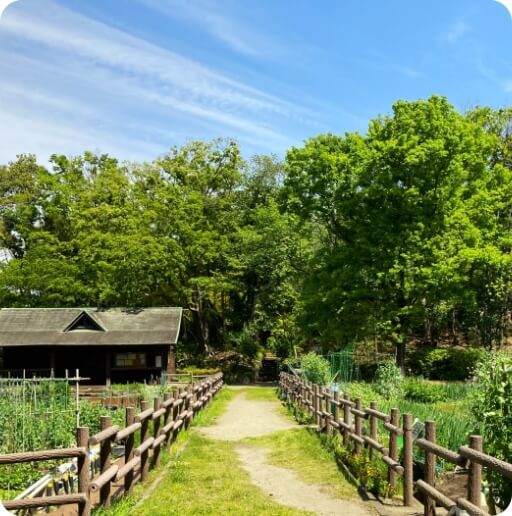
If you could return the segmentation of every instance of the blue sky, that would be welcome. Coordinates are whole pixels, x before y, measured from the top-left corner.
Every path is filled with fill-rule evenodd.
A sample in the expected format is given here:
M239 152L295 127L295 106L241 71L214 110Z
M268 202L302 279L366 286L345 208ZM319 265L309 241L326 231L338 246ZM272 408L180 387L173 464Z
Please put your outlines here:
M480 103L497 107L512 104L512 18L505 8L493 0L271 0L19 0L8 7L0 21L0 162L5 163L21 152L35 152L43 163L51 153L78 154L85 150L110 153L122 160L150 160L189 140L234 137L241 143L244 154L273 153L283 156L288 148L322 132L365 131L370 118L389 112L394 100L425 98L434 93L446 95L461 111Z

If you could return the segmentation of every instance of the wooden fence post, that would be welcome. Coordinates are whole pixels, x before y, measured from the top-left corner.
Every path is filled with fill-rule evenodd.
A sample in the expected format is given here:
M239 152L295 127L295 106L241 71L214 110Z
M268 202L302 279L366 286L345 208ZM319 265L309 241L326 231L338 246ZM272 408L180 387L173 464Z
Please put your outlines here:
M317 427L321 430L321 417L319 414L321 406L320 399L319 386L315 384L314 387L314 401L315 419Z
M339 392L337 389L334 393L334 421L338 426L333 429L333 434L336 435L340 427L339 426Z
M358 437L362 438L362 418L357 412L355 415L355 433ZM355 454L361 454L362 446L360 442L356 440L355 445ZM361 411L362 403L360 398L357 398L355 402L355 407L357 411Z
M436 455L428 450L425 450L425 482L435 488L435 479ZM426 421L425 426L425 439L434 444L436 443L436 427L434 421ZM435 512L436 503L432 498L425 494L424 511L424 516L436 516L436 510Z
M77 446L86 448L87 452L85 455L78 457L77 461L78 479L78 492L84 493L87 499L86 504L79 504L79 516L90 516L91 510L91 506L89 490L90 474L90 469L89 448L88 444L89 438L89 429L86 427L79 427L77 430Z
M378 437L377 431L378 433L378 420L370 412L369 417L369 426L370 438L376 442ZM376 401L370 401L370 409L377 411L377 405ZM372 446L368 446L369 454L370 459L372 459L374 455L374 450Z
M350 400L350 396L345 392L344 397L345 404L344 405L344 423L345 425L343 433L343 443L344 447L348 449L350 441L350 429L351 423Z
M125 439L125 465L134 457L134 433L132 433ZM124 481L124 488L126 494L131 494L133 490L133 484L134 474L133 469L126 474ZM126 427L132 425L135 421L135 411L133 407L127 407L126 410L125 421Z
M403 423L402 427L403 431L403 439L404 453L403 466L404 470L403 477L403 501L405 506L412 506L413 502L413 448L412 425L412 414L403 414Z
M178 421L179 412L180 410L179 405L175 405L177 406L173 406L173 416L172 416L175 423ZM173 396L175 401L181 400L180 399L180 389L178 388L174 391ZM178 432L175 428L173 431L171 439L171 443L174 442L177 436Z
M482 466L470 460L469 467L468 490L468 500L477 507L481 507L481 493L482 471ZM483 438L478 435L470 435L470 448L481 453L483 450Z
M159 436L160 430L161 416L157 416L153 421L153 434L155 441ZM160 451L161 445L157 444L154 449L153 454L153 467L158 467L160 464ZM158 396L154 400L154 408L155 412L160 410L161 406L161 400Z
M100 463L101 473L107 472L111 464L111 446L112 440L109 438L100 443ZM100 490L100 502L103 507L109 508L111 504L111 481L107 481L104 486ZM111 416L101 416L101 431L105 430L112 426Z
M163 426L165 427L171 422L172 418L172 405L167 404L165 413ZM171 438L172 432L168 432L166 436L166 442L165 440L166 448L167 449L168 449L171 441ZM171 393L167 393L164 395L164 399L167 403L172 397Z
M333 417L331 408L332 396L332 392L328 389L330 388L326 388L325 397L326 412L329 414L325 419L326 429L327 436L328 435L332 436L334 428L331 424Z
M397 434L391 430L389 438L389 457L394 461L398 460ZM388 466L388 480L390 488L393 492L396 490L396 473L394 469L390 466ZM391 408L391 414L390 423L397 427L401 424L399 420L400 417L398 408Z
M149 469L149 450L147 449L141 453L141 463L140 467L141 475L141 481L143 482L147 480ZM145 418L145 419L141 421L140 440L141 446L149 437L149 418ZM148 409L148 402L144 400L141 403L141 413Z

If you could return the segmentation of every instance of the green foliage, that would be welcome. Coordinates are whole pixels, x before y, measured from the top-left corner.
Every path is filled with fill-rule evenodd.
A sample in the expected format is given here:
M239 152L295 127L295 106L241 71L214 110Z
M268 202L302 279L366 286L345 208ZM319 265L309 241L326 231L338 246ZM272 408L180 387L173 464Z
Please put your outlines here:
M381 364L380 364L376 372L375 381L375 388L378 393L384 396L388 396L391 398L399 397L403 391L403 377L399 367L397 367L393 361L387 361Z
M313 352L311 352L301 358L301 367L304 377L308 380L316 384L323 385L327 385L330 381L330 364L325 358Z
M441 401L446 401L447 395L443 388L443 386L430 383L421 378L417 378L404 378L404 396L407 400L425 403L435 403Z
M490 455L510 463L512 462L512 357L504 353L488 354L476 368L476 375L478 382L472 409L475 419L479 421L485 445L485 451ZM497 473L487 472L487 476L490 486L489 500L492 506L498 506L503 510L510 504L512 497L512 481L506 479Z
M463 381L471 377L477 364L482 358L485 352L481 349L477 348L422 348L409 355L408 365L413 375L417 375L434 380L457 381Z
M418 337L426 343L439 341L448 335L453 342L459 337L476 340L486 347L500 345L511 304L512 258L510 254L512 173L510 166L510 126L512 111L479 110L465 115L459 113L443 98L434 96L427 100L394 103L392 115L373 119L366 134L322 135L308 140L304 146L288 151L284 194L288 209L306 221L317 225L318 244L301 292L299 322L307 335L320 341L327 347L344 345L355 338L382 341L393 344L401 352L408 338Z

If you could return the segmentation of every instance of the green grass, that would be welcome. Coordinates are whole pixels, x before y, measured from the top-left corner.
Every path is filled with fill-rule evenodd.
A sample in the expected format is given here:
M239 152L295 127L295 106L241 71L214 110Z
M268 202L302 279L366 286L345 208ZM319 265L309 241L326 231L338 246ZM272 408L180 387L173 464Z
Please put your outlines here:
M321 484L331 496L343 499L353 498L357 495L355 488L346 481L336 465L334 456L324 447L318 437L305 427L300 427L293 430L282 431L261 437L244 439L244 442L270 449L268 460L271 464L294 471L300 479L309 484Z
M133 497L120 499L110 510L97 509L94 516L131 516L218 515L261 515L292 516L309 515L309 512L284 507L274 502L259 489L250 483L249 475L239 464L235 448L238 443L217 441L210 440L195 432L184 432L178 437L178 442L174 444L170 455L163 453L164 463L173 462L152 495L138 507L137 503L162 471L162 467L152 471L148 483L136 485ZM210 426L224 413L229 402L242 392L251 392L252 399L276 400L275 388L261 388L262 392L249 388L240 390L225 387L216 397L214 402L194 420L193 426ZM317 452L326 453L321 449L316 450L309 449L310 459ZM279 438L280 445L286 444ZM182 453L178 453L181 447Z
M170 516L221 515L268 515L283 516L306 515L311 513L284 507L274 502L251 483L248 474L239 465L233 443L208 440L198 434L192 434L183 454L158 487L157 491L138 509L132 509L127 513L139 516L149 516L166 515Z
M248 387L243 390L247 399L251 400L268 401L278 401L277 390L275 387Z

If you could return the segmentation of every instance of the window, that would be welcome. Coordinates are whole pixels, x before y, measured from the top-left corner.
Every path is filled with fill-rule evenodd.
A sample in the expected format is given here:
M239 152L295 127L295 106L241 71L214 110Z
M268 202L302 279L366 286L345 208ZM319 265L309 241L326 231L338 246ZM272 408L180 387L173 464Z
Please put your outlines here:
M146 367L146 353L116 353L115 358L115 367L124 367L128 368L131 367Z

